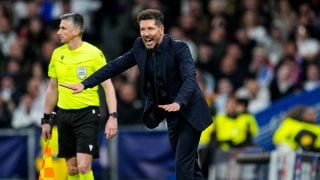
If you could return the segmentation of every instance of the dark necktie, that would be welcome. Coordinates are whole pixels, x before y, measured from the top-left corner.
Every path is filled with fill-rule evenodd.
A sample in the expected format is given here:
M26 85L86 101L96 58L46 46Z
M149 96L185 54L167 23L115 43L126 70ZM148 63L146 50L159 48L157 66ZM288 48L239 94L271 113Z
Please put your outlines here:
M157 76L157 64L156 60L155 51L152 51L152 63L153 75L154 87L155 99L157 106L159 102L158 91Z

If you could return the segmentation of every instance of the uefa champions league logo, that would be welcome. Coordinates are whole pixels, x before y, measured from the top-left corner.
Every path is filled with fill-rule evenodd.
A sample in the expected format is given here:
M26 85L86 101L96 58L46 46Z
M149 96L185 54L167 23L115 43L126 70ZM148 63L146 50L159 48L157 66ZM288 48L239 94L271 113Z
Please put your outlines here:
M84 79L86 77L87 73L87 68L83 66L79 67L77 67L77 75L80 79Z

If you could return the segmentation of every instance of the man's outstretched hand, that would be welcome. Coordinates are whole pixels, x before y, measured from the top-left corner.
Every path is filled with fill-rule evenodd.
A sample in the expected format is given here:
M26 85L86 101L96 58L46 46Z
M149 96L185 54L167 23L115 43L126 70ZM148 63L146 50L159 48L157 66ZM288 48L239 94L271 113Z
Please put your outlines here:
M67 84L61 83L58 85L72 90L74 91L71 93L76 94L82 92L84 89L84 85L82 83L74 84Z

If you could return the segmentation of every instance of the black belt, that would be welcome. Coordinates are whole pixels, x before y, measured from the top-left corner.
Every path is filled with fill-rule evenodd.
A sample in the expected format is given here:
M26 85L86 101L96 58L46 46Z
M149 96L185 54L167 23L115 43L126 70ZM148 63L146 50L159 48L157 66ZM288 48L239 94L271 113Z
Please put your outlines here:
M58 107L58 111L72 113L77 113L87 111L91 109L99 109L99 106L90 106L86 107L78 109L65 109Z

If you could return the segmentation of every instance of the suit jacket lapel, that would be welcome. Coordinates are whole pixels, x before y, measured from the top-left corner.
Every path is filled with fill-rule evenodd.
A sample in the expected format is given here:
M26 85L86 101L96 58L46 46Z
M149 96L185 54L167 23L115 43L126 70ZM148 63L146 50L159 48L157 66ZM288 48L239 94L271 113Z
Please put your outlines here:
M159 59L158 60L160 64L160 69L161 75L163 78L165 85L167 84L166 76L166 72L167 68L166 67L168 59L168 55L170 50L168 46L169 38L166 36L165 35L162 43L161 46L161 52L159 56L158 57Z
M142 61L141 62L140 76L141 76L142 85L145 85L145 71L147 56L147 50L145 49L140 49L139 51L141 52L137 53L141 55L138 58L138 60Z
M161 55L159 55L157 60L159 61L160 67L159 71L160 71L162 77L165 82L166 85L166 69L167 57L168 53L167 52L166 53L167 49L162 49L161 51L163 52L159 54Z

